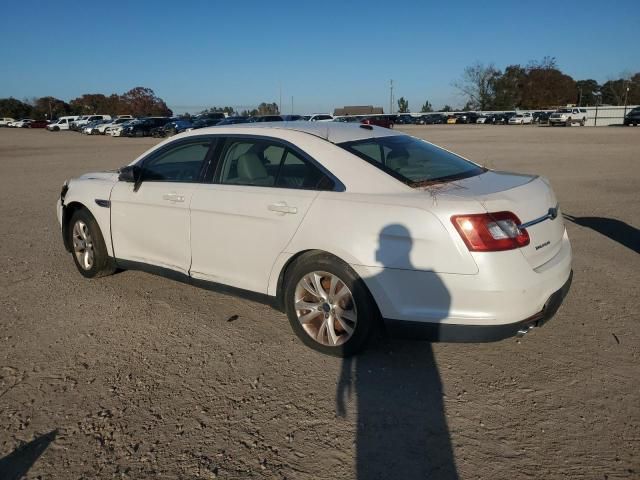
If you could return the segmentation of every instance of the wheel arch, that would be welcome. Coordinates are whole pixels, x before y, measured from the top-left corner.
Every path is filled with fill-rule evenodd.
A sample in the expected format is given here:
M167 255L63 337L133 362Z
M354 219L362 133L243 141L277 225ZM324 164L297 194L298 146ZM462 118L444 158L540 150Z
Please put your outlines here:
M67 251L70 252L72 251L72 247L70 243L69 232L70 225L70 221L73 216L75 212L84 209L88 211L90 210L82 203L78 201L73 201L68 204L63 206L62 215L61 226L64 246Z
M277 280L276 289L276 300L275 305L278 310L285 311L284 299L285 281L288 269L292 267L300 258L307 256L318 256L323 255L332 257L350 268L362 282L363 286L366 290L379 317L381 317L379 307L377 301L363 278L358 275L349 264L349 263L333 253L320 249L307 249L298 252L287 259L283 266L280 269Z

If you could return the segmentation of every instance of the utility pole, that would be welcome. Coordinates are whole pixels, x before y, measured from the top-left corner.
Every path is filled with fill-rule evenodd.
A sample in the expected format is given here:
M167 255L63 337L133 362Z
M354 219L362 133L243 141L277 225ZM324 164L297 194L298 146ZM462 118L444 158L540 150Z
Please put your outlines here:
M393 114L393 99L394 101L393 94L393 81L391 78L390 83L390 102L389 113L392 114Z
M581 107L582 105L582 98L583 94L582 87L578 87L579 89L579 105L577 106Z

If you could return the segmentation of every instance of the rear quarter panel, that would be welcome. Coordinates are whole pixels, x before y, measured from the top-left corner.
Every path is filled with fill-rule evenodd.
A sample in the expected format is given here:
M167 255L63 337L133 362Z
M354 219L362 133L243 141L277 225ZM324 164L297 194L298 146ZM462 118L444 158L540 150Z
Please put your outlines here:
M456 242L437 216L428 209L409 204L398 204L398 197L393 195L381 196L364 195L341 192L323 192L317 197L296 233L287 247L286 252L291 254L310 249L324 250L337 256L349 264L412 270L430 271L440 273L474 274L478 271L475 262L462 242ZM422 200L426 208L431 202L426 194Z

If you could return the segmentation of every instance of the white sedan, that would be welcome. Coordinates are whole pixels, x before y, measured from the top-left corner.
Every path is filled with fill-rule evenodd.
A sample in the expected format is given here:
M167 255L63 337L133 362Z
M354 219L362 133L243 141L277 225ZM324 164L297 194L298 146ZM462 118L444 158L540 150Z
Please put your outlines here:
M24 128L28 127L30 123L34 121L33 119L21 119L13 122L9 122L7 125L10 127L17 128Z
M117 172L90 173L65 183L56 206L64 243L80 273L89 278L110 274L117 268L143 270L199 286L264 301L285 311L296 334L305 344L327 354L348 356L361 350L377 329L386 327L389 334L444 341L492 341L527 332L555 314L571 283L571 248L553 190L546 179L538 176L492 171L420 139L371 125L305 122L279 122L206 128L178 135L154 147Z
M508 124L513 125L517 125L532 124L533 122L533 118L532 114L527 112L528 113L517 114L509 118L508 123Z

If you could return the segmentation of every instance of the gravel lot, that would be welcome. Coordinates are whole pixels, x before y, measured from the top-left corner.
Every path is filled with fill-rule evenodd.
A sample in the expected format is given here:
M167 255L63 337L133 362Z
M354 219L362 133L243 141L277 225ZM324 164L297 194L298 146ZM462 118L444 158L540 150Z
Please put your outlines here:
M640 478L640 255L640 128L565 128L466 126L411 126L404 129L493 168L543 174L551 179L564 212L576 218L567 224L574 251L574 288L555 319L522 339L475 345L380 341L363 356L345 362L317 354L297 342L284 315L263 306L135 271L92 281L80 277L62 244L53 206L63 180L84 172L121 167L157 140L82 136L71 132L0 129L0 478L69 479L120 478L176 478L401 479Z

